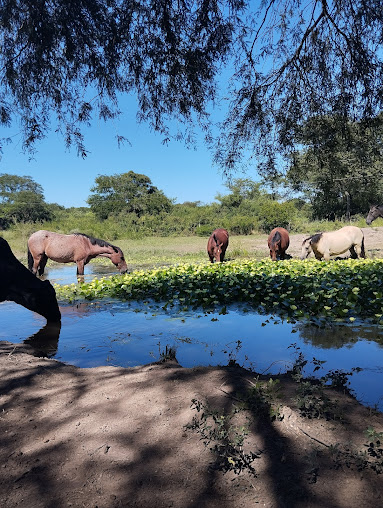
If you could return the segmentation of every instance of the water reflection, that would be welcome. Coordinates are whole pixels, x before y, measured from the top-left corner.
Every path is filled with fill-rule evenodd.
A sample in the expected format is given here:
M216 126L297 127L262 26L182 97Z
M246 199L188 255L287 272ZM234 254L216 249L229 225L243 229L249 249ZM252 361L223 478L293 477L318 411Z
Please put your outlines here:
M229 307L226 315L166 308L158 304L112 301L101 301L59 306L62 315L61 328L47 326L44 318L10 302L0 303L0 339L16 343L25 343L33 347L37 356L44 356L82 367L109 365L128 367L145 364L159 359L161 352L170 347L175 348L178 361L183 367L193 367L199 365L223 365L233 358L240 364L260 372L275 374L286 371L294 360L290 344L297 343L306 359L310 361L314 357L325 362L325 371L318 372L319 376L334 369L349 371L358 366L363 371L351 377L351 388L360 400L369 405L376 404L383 411L383 331L377 326L363 324L337 325L322 327L300 322L289 323L278 317L258 315L243 307ZM59 268L50 269L47 276L52 282L67 283L76 283L76 270L74 265L65 265ZM85 279L94 278L95 273L85 274Z
M36 333L22 342L29 345L33 348L33 352L34 356L41 357L53 358L57 354L59 337L61 328L61 323L57 323L51 324L48 323Z
M299 332L300 338L305 342L324 349L339 349L345 347L351 347L360 340L373 341L377 343L380 347L383 347L383 333L382 329L375 325L371 326L365 324L361 325L329 325L321 327L312 324L304 323L297 323L296 328Z

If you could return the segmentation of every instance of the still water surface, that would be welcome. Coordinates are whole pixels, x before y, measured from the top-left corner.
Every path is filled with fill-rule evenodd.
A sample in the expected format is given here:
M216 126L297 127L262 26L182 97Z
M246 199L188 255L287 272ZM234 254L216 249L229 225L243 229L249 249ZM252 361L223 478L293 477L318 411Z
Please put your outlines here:
M288 347L295 343L307 360L314 358L327 361L319 374L338 369L348 371L358 366L363 370L350 376L350 386L359 400L368 405L376 405L383 411L383 330L371 325L334 326L323 329L300 323L288 323L275 316L262 316L242 307L230 306L227 314L188 311L164 310L161 305L147 303L110 301L85 303L74 305L60 305L62 316L61 328L46 329L44 318L10 302L0 303L0 339L16 343L26 342L34 346L37 355L43 355L81 367L109 365L129 367L156 361L167 346L175 348L178 361L183 366L211 365L226 364L230 358L259 372L282 373L290 367L295 357L295 348ZM48 277L52 282L65 283L76 282L74 264L48 270ZM107 275L108 267L92 265L87 269L86 282L96 275ZM307 367L306 374L312 373Z

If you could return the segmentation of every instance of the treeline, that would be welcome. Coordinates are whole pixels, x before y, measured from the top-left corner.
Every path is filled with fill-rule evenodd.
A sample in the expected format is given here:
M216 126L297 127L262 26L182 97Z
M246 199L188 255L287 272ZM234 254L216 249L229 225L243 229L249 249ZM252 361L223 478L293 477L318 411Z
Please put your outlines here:
M249 234L256 231L267 232L276 226L282 226L293 232L334 229L336 221L360 221L361 225L365 225L364 219L371 204L381 204L383 200L383 114L360 122L349 121L346 125L343 119L333 116L314 117L302 125L296 136L296 142L299 149L293 155L285 171L275 170L275 156L271 156L269 168L261 170L268 187L248 179L237 179L227 184L227 195L216 195L216 201L210 204L195 202L176 204L152 183L149 177L132 171L110 175L101 175L96 178L87 201L89 208L74 208L66 209L58 204L45 203L42 187L29 176L0 175L0 229L6 229L22 224L33 224L63 232L79 231L105 238L150 235L207 235L217 226L226 228L233 234ZM313 226L312 221L320 221L320 225Z
M227 185L228 193L224 195L217 194L216 202L204 205L199 202L187 202L180 204L175 204L153 185L148 177L131 171L127 173L97 177L88 200L89 207L73 208L65 208L59 205L45 203L41 186L31 178L4 174L0 176L0 223L2 229L15 229L22 228L31 231L38 229L46 229L66 233L81 231L96 237L112 240L122 238L149 236L195 235L208 236L215 227L223 227L229 230L231 235L246 235L257 232L268 233L274 226L282 226L293 232L306 232L318 230L333 229L337 225L326 220L319 223L313 223L314 215L312 205L300 198L284 199L274 193L270 193L261 183L246 179L238 179ZM365 225L363 215L354 215L353 220Z

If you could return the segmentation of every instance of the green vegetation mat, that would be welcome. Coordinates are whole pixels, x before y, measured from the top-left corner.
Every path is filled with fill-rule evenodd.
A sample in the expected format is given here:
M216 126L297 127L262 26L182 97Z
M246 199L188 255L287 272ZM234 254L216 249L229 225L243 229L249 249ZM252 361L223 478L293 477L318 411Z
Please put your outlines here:
M182 264L145 271L135 271L129 274L113 276L109 278L94 279L91 283L55 286L58 299L71 302L86 299L116 298L122 300L152 300L164 302L164 305L180 305L184 307L193 307L214 308L225 313L225 306L234 303L245 303L261 313L273 313L283 316L298 319L324 319L332 321L352 322L358 319L366 319L383 325L383 260L348 260L324 263L313 260L304 261L292 260L281 262L264 261L232 261L221 264Z

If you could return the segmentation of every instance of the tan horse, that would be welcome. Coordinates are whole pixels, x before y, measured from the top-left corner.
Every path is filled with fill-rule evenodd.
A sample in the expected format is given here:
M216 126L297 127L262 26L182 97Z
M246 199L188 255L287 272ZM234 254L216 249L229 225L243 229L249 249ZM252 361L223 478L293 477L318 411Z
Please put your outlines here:
M108 257L121 273L127 272L127 266L121 249L103 240L92 237L82 233L76 233L68 235L60 234L44 230L39 230L31 235L28 241L28 267L35 275L38 271L39 275L43 275L48 258L54 261L61 263L75 262L77 265L77 276L84 276L84 266L92 259L99 256Z
M301 257L302 260L307 258L311 252L314 252L315 257L320 260L323 259L327 261L330 259L330 256L334 256L342 254L349 250L352 258L365 257L364 240L364 234L360 228L352 226L346 226L336 231L319 233L311 236L303 241Z

